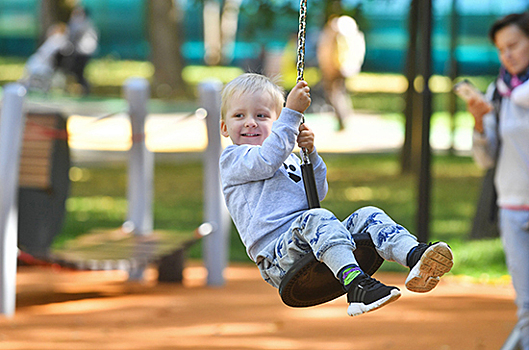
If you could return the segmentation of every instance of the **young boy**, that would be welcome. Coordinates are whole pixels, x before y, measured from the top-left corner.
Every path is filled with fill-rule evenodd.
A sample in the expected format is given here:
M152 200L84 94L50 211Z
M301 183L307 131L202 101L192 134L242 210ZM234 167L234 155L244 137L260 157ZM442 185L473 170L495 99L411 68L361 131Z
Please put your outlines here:
M396 223L381 210L373 207L360 208L341 223L329 210L317 208L309 210L301 174L299 158L292 153L295 144L306 149L313 167L320 200L327 194L326 166L314 147L314 133L304 124L300 125L303 113L311 103L310 90L306 82L301 81L291 91L285 103L283 90L265 76L249 73L238 77L226 85L222 94L221 117L221 132L224 137L230 137L233 143L224 150L220 159L220 166L223 190L227 206L250 258L256 263L265 281L278 289L284 275L294 263L306 254L314 254L316 259L326 264L343 285L347 295L349 316L354 316L374 310L400 298L400 290L395 287L387 286L365 274L360 268L353 253L355 249L354 235L361 232L369 233L379 254L385 259L397 262L411 269L406 281L406 288L416 292L428 292L436 286L440 277L452 268L452 252L447 244L441 242L431 245L420 243L404 228Z

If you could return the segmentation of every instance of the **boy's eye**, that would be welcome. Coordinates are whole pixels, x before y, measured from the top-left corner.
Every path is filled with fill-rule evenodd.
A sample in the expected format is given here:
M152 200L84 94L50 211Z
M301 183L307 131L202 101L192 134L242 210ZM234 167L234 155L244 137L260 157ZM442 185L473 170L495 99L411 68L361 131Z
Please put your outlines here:
M263 114L257 114L257 117L260 118L266 118L267 116Z
M243 116L243 114L239 113L237 114L235 114L234 117L237 118L242 118Z

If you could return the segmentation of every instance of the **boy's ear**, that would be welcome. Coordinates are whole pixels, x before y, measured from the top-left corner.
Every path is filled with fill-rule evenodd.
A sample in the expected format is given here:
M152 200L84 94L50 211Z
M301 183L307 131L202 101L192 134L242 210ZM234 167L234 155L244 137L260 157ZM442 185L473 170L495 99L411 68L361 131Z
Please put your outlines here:
M227 126L224 120L222 118L220 122L221 135L225 137L229 137L229 132L228 134Z

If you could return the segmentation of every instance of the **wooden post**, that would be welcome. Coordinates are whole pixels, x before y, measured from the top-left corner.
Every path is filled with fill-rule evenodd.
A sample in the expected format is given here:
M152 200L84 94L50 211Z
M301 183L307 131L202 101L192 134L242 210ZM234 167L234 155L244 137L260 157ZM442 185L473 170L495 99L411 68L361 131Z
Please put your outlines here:
M18 213L17 204L19 165L19 161L25 124L25 116L23 112L23 101L27 90L19 84L13 83L5 86L0 118L0 238L0 312L8 317L13 316L15 311L16 297L17 241Z

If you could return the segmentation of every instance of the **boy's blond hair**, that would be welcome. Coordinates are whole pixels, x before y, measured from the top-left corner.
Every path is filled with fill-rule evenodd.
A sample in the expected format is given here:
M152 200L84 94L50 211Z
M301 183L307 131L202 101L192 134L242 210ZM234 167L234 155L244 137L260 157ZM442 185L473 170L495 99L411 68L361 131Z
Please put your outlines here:
M223 89L221 97L221 118L225 120L229 99L236 98L244 94L248 93L252 94L257 92L262 93L268 93L276 105L278 116L285 102L284 89L276 83L277 79L271 79L263 75L254 73L245 73L230 81Z

